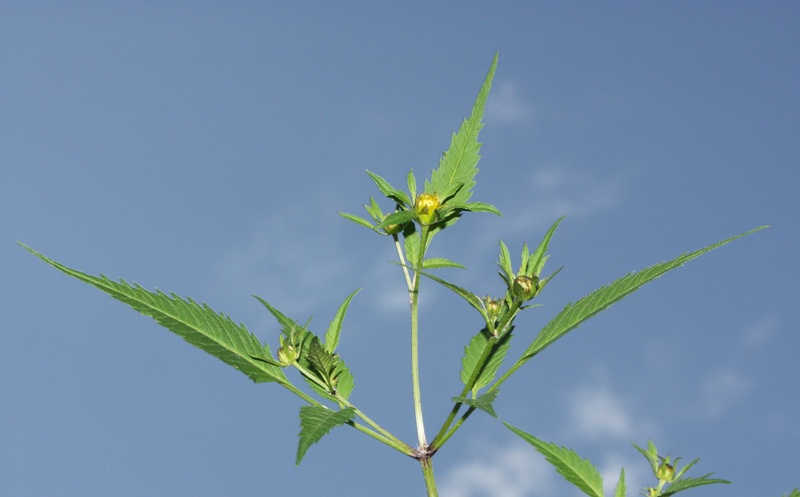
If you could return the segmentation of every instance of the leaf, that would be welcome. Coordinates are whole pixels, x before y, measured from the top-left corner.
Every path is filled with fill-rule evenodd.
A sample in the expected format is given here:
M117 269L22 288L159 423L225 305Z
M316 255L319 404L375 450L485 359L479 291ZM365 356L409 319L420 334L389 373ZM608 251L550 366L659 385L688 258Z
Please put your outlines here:
M712 484L730 484L730 481L722 479L708 478L712 474L710 473L700 477L691 477L679 479L670 484L661 494L661 497L668 497L678 492L692 488Z
M601 475L592 463L586 459L582 459L573 451L564 447L559 447L554 444L542 441L531 435L504 422L508 428L529 443L548 460L563 477L591 497L603 497L603 484Z
M413 207L413 204L405 193L392 187L387 181L378 175L367 170L368 175L372 178L379 190L387 197L397 202L405 205L409 207Z
M386 216L386 218L376 226L377 229L381 229L393 224L401 225L414 219L416 215L414 211L408 210L403 210L392 213Z
M337 212L340 216L362 226L378 232L381 232L378 230L367 220L358 216L341 212Z
M494 206L490 204L482 202L469 202L465 204L464 209L473 212L486 212L494 214L501 216L501 212Z
M562 216L550 227L542 241L535 251L530 257L528 261L528 266L526 269L526 274L538 276L543 268L546 257L545 255L549 246L550 241L556 229L564 217Z
M625 497L626 492L625 477L624 468L622 468L620 472L620 476L617 484L615 490L614 497Z
M498 370L506 356L510 346L511 333L506 333L498 339L492 340L486 331L482 330L472 338L470 342L465 348L460 375L461 380L464 385L469 387L473 394L477 393L480 389L490 384L493 380ZM473 385L466 385L471 377L477 364L488 345L494 348L484 363L482 370Z
M489 319L481 299L476 295L463 288L446 281L438 277L426 272L420 271L421 274L441 284L454 292L463 298L483 316L485 321L488 321Z
M475 184L474 178L478 170L476 166L480 158L479 152L481 145L478 141L478 134L483 125L482 121L485 103L490 90L497 63L497 55L495 55L487 75L475 101L470 117L464 120L457 133L452 134L450 146L441 158L439 166L432 174L430 183L426 182L425 192L442 194L452 191L453 187L460 184L464 186L451 199L452 203L461 204L466 203L472 195L472 190Z
M357 289L350 294L344 301L337 311L333 319L327 329L325 337L325 347L329 352L333 353L338 345L339 339L344 318L351 301L356 294L361 290Z
M453 397L452 401L468 405L484 411L493 417L497 418L497 416L492 405L496 398L499 392L499 388L490 392L488 392L475 398Z
M300 410L301 429L299 435L300 436L296 460L296 465L299 465L307 451L312 444L317 442L333 428L346 423L354 417L356 410L352 407L348 407L344 408L339 411L335 411L319 406L303 406Z
M595 291L573 303L569 304L542 329L514 366L516 368L550 345L568 332L576 328L582 323L635 291L645 284L697 257L732 241L765 228L766 226L757 228L695 251L683 254L672 260L656 264L638 272L630 273Z
M419 231L414 231L406 235L404 239L404 250L405 256L409 264L412 268L418 266L418 262L417 260L419 256L421 241Z
M19 244L33 254L57 269L67 274L93 286L130 306L137 311L156 320L160 324L190 343L241 371L255 382L274 382L289 384L281 368L270 363L274 361L267 346L263 344L241 324L236 324L226 315L217 313L205 304L199 304L190 299L185 300L175 294L167 295L160 291L151 292L138 285L131 285L123 280L113 281L103 275L95 277L70 268L48 258L23 244Z
M407 176L407 185L411 200L415 202L417 195L417 188L416 179L413 172L413 167L409 172Z
M314 377L325 385L324 388L310 378L305 378L311 387L322 396L330 400L338 402L335 396L337 394L346 399L348 398L354 387L354 378L344 362L339 356L328 351L320 342L318 337L312 336L305 353L302 354L298 361L302 366L310 370Z
M500 254L498 264L502 271L500 274L508 287L510 288L515 278L511 262L510 254L507 247L504 242L500 241Z
M424 260L422 266L424 269L437 268L454 267L452 268L466 269L466 267L462 265L449 260L444 258L429 258Z

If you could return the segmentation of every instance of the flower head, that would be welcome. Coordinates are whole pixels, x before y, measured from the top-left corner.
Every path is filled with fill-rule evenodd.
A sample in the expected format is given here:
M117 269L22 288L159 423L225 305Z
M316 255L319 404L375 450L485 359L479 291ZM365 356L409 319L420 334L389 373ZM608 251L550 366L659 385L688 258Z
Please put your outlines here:
M436 219L436 211L440 206L440 202L439 197L435 194L422 193L417 198L415 204L415 211L421 224L425 226L432 224Z

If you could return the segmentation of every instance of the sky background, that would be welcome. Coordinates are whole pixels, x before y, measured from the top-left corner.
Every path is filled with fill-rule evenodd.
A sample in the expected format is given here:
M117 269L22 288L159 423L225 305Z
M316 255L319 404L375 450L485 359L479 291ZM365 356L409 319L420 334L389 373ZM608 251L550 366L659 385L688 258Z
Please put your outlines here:
M505 215L471 214L433 241L432 255L446 256L470 268L439 273L481 295L503 292L494 264L501 238L517 260L523 241L536 244L556 217L567 215L553 238L547 272L565 266L538 299L544 306L519 317L510 359L514 360L542 326L566 304L627 273L764 224L772 228L725 246L665 276L574 331L529 363L505 384L495 406L501 420L591 458L612 486L624 465L631 497L651 482L645 461L631 446L652 439L663 452L701 461L692 472L732 479L735 485L693 489L693 495L779 497L799 484L796 461L800 458L800 349L798 299L800 232L800 5L796 2L440 2L335 2L4 2L0 9L0 496L424 495L419 465L349 428L338 428L311 448L299 468L294 466L301 400L273 384L258 384L106 295L45 265L15 244L18 240L69 266L194 298L240 321L275 350L279 330L253 293L321 332L348 293L362 287L347 315L340 350L357 379L352 399L366 413L410 444L415 440L409 368L409 321L402 276L388 240L339 217L337 211L364 214L361 205L378 192L364 171L368 167L399 187L412 166L419 180L428 176L473 102L495 51L500 59L480 139L484 145L474 200L492 203ZM442 497L515 497L576 495L535 451L489 416L477 412L433 460ZM435 432L459 391L460 353L480 325L478 315L451 293L425 281L420 360L427 431Z

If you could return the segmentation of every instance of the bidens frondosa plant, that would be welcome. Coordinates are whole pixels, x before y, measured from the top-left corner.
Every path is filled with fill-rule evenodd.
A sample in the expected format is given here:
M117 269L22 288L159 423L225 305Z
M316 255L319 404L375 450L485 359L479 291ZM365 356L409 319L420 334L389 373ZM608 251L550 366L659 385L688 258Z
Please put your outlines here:
M536 307L531 302L541 294L558 271L545 273L548 245L562 219L556 220L533 251L525 244L516 265L505 243L499 242L499 273L505 288L503 295L487 296L483 288L479 294L453 284L432 272L444 268L464 268L460 264L445 258L426 256L435 237L454 226L464 214L481 212L499 215L497 207L472 200L480 148L478 136L497 61L495 57L470 113L453 136L432 175L419 186L412 170L408 172L406 190L397 189L376 173L366 171L389 204L386 212L373 197L365 206L367 218L341 213L344 218L370 229L393 242L408 293L410 317L410 356L413 406L417 436L415 442L402 441L357 407L351 398L355 385L354 375L337 351L346 312L357 291L348 294L323 334L312 331L309 322L302 323L286 315L260 297L256 298L277 321L280 333L270 341L277 346L276 354L243 326L197 302L100 276L92 276L62 265L27 247L29 251L54 267L105 292L155 320L184 339L242 372L256 383L273 383L294 393L302 401L296 463L300 463L309 448L332 429L344 424L420 463L427 495L436 496L437 489L432 460L476 410L498 418L495 406L500 386L517 370L571 330L649 282L703 254L764 227L753 230L626 275L564 307L537 335L514 362L506 363L518 313ZM439 284L456 293L477 312L475 331L452 338L466 342L459 375L464 387L452 396L452 408L433 432L426 429L420 392L419 363L419 310L423 281ZM569 449L545 442L515 427L505 425L546 457L560 474L585 493L594 497L603 497L602 478L594 466ZM703 476L691 478L683 475L696 461L679 470L676 461L658 454L652 442L646 450L638 449L650 462L657 482L643 491L649 497L667 496L692 487L728 481ZM623 470L613 495L621 497L626 493ZM307 388L299 388L295 382L301 377Z

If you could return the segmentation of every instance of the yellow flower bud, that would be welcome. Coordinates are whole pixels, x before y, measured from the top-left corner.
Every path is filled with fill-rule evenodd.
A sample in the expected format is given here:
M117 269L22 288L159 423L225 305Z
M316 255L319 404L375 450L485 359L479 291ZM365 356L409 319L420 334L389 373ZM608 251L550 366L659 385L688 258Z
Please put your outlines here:
M426 226L432 224L435 220L436 210L440 207L440 202L438 196L435 194L422 193L417 197L415 205L415 211L421 224Z

